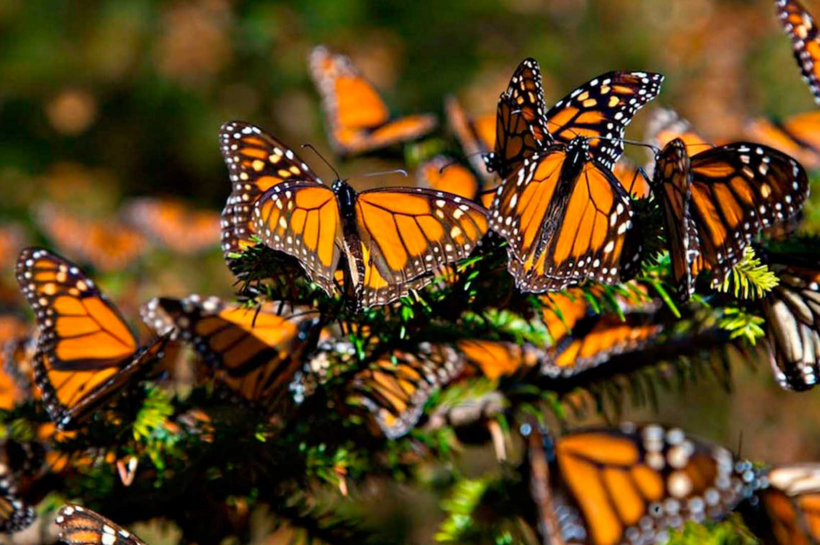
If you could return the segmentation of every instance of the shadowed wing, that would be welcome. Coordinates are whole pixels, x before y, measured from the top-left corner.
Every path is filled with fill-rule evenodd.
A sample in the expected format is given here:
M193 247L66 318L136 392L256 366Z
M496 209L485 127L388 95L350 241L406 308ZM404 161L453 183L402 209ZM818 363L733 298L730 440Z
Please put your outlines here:
M359 194L357 204L357 224L362 245L365 270L363 285L362 301L365 306L384 304L408 294L410 289L419 289L434 279L434 272L441 270L443 266L468 257L487 231L486 210L471 201L451 194L426 189L390 188L365 191Z
M141 539L106 518L91 510L75 505L66 505L59 510L55 522L60 528L59 540L70 545L146 545Z
M261 197L254 210L254 227L258 235L270 248L287 253L297 258L313 282L317 283L325 292L331 295L337 291L334 276L343 247L341 223L336 198L332 190L315 181L294 181L275 186Z

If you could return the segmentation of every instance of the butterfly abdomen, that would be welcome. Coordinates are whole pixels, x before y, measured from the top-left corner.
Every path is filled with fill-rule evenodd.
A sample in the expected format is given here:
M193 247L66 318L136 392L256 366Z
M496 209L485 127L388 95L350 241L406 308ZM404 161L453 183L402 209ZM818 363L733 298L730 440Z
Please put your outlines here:
M331 185L337 201L343 234L344 253L350 274L345 276L345 291L348 295L350 301L355 303L360 300L365 276L365 266L361 240L358 229L357 218L357 211L358 195L354 188L344 180L337 180ZM354 305L358 309L358 302Z

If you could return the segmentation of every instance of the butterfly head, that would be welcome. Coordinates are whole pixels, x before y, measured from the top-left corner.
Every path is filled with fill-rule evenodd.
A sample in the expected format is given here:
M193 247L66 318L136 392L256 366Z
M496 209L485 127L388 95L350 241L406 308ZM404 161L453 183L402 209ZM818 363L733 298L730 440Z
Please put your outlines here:
M684 141L680 137L668 142L657 156L653 184L657 185L661 183L665 180L669 180L676 172L683 173L688 173L690 161Z
M570 173L571 172L575 173L580 172L584 164L590 159L590 146L589 139L580 136L575 138L566 146L566 159L563 168L564 172ZM573 179L577 176L571 176L566 179Z

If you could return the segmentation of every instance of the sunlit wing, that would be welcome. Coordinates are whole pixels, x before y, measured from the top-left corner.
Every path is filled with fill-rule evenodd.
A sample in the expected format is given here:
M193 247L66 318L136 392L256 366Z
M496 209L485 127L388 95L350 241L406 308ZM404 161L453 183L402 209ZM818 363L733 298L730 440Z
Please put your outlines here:
M51 418L61 429L80 420L120 390L135 374L160 357L165 341L162 337L143 350L139 347L135 338L116 308L109 302L92 281L74 264L45 250L29 248L23 251L18 259L17 278L21 289L35 313L40 331L36 356L34 361L35 381L42 394L43 401Z
M146 236L158 242L164 247L177 253L192 254L218 245L220 240L220 215L214 211L193 209L183 202L171 199L139 198L131 201L125 207L124 213L131 223Z
M463 360L453 348L445 345L433 345L423 344L418 347L417 355L401 351L396 351L381 358L366 369L357 374L351 386L350 402L362 405L371 411L386 437L393 439L403 436L417 425L423 414L424 406L432 394L452 381L461 371L464 365Z
M288 303L270 302L251 308L235 303L225 302L215 297L201 298L195 294L184 299L159 298L145 305L142 319L148 323L171 322L179 338L191 344L194 348L212 368L217 378L239 396L248 401L259 403L275 402L287 389L302 364L302 356L311 332L319 322L319 313L306 307L293 307Z
M488 228L486 210L479 205L457 196L433 190L405 188L390 188L364 191L358 196L356 213L357 227L362 246L362 257L364 268L361 301L366 306L385 304L408 294L410 289L420 289L432 281L435 273L447 265L468 257L480 242Z
M86 508L76 505L69 504L62 507L58 512L55 521L60 528L59 540L69 545L146 545L143 541L128 531L99 514Z
M542 519L554 520L566 543L590 545L614 545L633 542L663 543L671 531L680 529L687 520L702 523L722 519L753 491L756 484L751 464L738 462L727 449L688 436L682 430L653 424L641 426L626 423L619 428L597 428L569 433L553 443L548 437L541 452L546 456L550 479L535 479L532 484L534 497L549 500L538 502ZM544 459L539 456L531 457L530 465L535 470Z
M689 121L681 116L674 110L666 108L657 108L650 112L646 126L645 139L649 144L662 149L673 140L680 139L683 143L689 156L711 149L715 145L697 132Z
M509 267L520 289L530 292L556 291L589 278L605 283L618 283L636 269L637 260L623 254L628 232L632 227L629 197L613 174L587 158L588 142L580 138L567 147L555 147L545 154L536 156L516 173L505 180L493 203L490 218L490 227L508 241ZM574 166L564 169L566 162ZM635 258L640 255L636 248Z
M631 122L635 114L646 104L658 96L664 77L659 74L643 72L615 72L604 73L581 86L554 105L545 115L547 129L555 141L567 144L577 137L582 136L590 139L590 152L594 158L607 168L611 170L623 153L623 140L626 128Z
M275 250L285 252L297 258L311 279L327 293L332 294L337 291L334 277L343 247L342 227L336 197L331 189L313 181L298 181L276 185L260 198L254 210L254 229L267 246Z
M222 125L219 138L222 154L229 171L232 190L221 216L222 244L223 253L230 262L229 255L239 253L253 244L251 237L255 232L252 214L256 203L267 190L285 181L294 180L322 183L306 163L288 147L271 135L254 125L242 122L235 121Z
M792 41L794 54L804 79L809 86L816 102L820 104L820 50L820 38L815 20L802 4L796 0L776 0L777 7L779 16L785 30Z
M315 47L310 56L310 72L320 94L329 127L330 139L336 149L342 154L359 153L381 148L423 136L435 128L437 124L435 117L429 114L392 118L389 110L375 89L360 73L347 56L335 53L323 46Z
M479 181L473 173L466 167L444 156L436 156L420 165L417 175L420 186L452 194L470 200L476 200L480 186Z
M714 283L721 282L743 255L743 250L762 230L787 221L801 209L808 195L809 187L806 171L792 158L771 148L751 143L736 143L711 149L691 157L691 174L692 178L690 212L697 229L701 254L712 270Z

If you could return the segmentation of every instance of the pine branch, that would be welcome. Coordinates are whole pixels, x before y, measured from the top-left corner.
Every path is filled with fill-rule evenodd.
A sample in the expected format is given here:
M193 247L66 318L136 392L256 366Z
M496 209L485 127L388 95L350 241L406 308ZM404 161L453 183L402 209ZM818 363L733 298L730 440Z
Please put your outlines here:
M735 298L748 299L761 298L779 284L779 279L756 255L752 246L746 246L743 257L734 267L723 283L719 284L716 289L721 292L726 293L732 292Z

